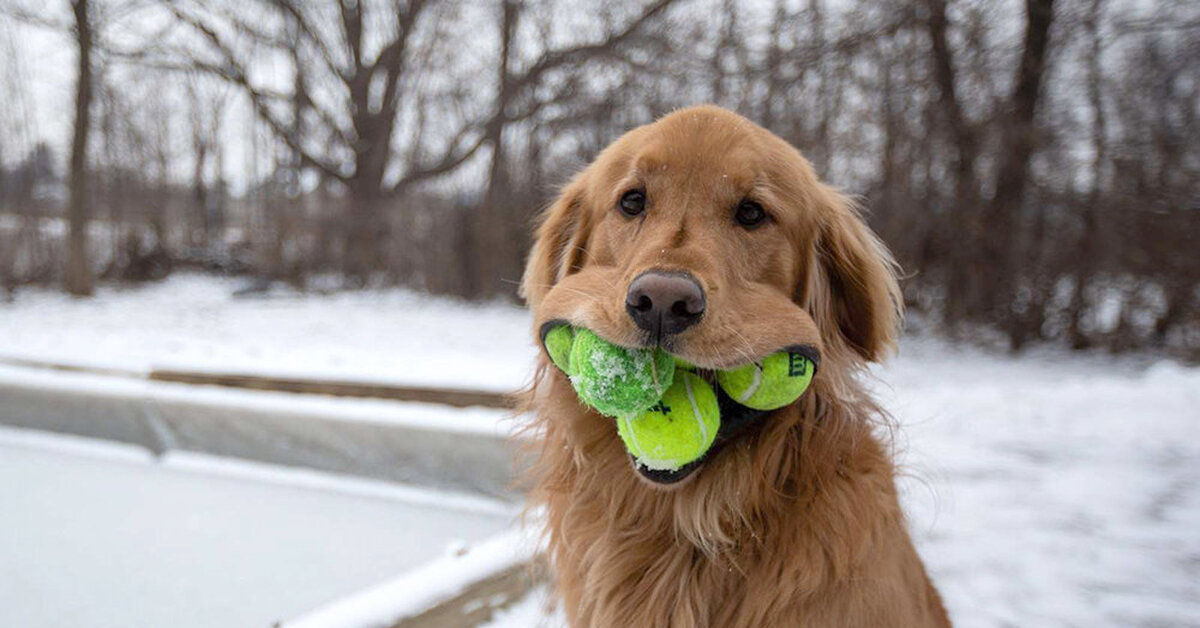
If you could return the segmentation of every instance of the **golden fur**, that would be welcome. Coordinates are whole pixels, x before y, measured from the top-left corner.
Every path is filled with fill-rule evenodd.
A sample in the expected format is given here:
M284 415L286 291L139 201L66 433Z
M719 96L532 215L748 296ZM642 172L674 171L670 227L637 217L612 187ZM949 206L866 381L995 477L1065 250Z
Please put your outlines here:
M690 272L703 284L709 302L702 322L670 339L667 349L704 369L727 368L793 344L808 344L820 350L821 365L808 393L793 405L771 413L705 461L703 467L678 486L663 488L642 479L634 470L611 421L580 405L566 377L543 358L526 401L536 417L537 460L533 468L532 502L545 507L550 558L568 619L577 627L949 626L948 618L910 540L897 499L891 455L876 432L887 420L857 378L858 372L893 349L900 317L900 299L892 258L842 194L818 181L810 165L793 147L734 113L708 106L682 110L625 134L568 185L543 218L522 287L534 314L536 328L556 318L591 329L614 343L641 347L647 340L624 312L625 291L633 277L650 268ZM749 231L733 221L734 209L744 197L758 201L771 216L768 223ZM643 188L649 201L644 216L632 220L614 209L622 193Z

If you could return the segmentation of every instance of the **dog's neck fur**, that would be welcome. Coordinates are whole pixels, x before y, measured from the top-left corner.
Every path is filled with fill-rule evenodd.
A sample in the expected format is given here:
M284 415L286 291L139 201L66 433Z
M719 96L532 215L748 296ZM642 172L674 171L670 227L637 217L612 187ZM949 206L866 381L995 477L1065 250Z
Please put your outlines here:
M533 503L546 508L549 551L567 613L574 626L747 626L836 625L901 625L921 609L897 608L906 602L872 590L871 580L894 581L895 570L917 570L910 577L925 578L909 540L896 497L892 462L874 432L871 418L883 416L855 378L831 373L814 381L813 388L800 402L762 418L763 424L736 439L679 489L663 490L645 484L634 473L611 422L581 407L562 373L543 369L529 400L537 413L539 453L533 469ZM844 601L854 596L828 594L836 587L862 588L866 603L828 609L827 600ZM877 574L882 567L892 578Z

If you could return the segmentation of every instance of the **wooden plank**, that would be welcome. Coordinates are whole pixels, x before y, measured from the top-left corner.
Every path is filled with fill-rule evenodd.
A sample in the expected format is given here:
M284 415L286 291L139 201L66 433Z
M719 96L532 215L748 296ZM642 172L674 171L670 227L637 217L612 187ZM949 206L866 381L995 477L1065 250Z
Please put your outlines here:
M0 364L18 367L74 373L140 379L144 377L144 373L123 369L66 364L20 358L6 357L0 357Z
M64 372L197 385L204 385L263 391L359 398L374 398L398 401L439 404L455 407L483 407L501 409L513 409L515 404L510 394L479 390L355 382L231 373L200 372L169 369L156 369L146 373L132 370L78 365L0 356L0 364L18 367Z
M147 378L153 381L216 386L252 390L324 395L359 398L374 398L408 402L430 403L461 407L479 406L488 408L511 409L514 405L509 395L490 391L365 383L331 380L321 380L302 378L288 378L241 374L211 373L158 369L150 372Z

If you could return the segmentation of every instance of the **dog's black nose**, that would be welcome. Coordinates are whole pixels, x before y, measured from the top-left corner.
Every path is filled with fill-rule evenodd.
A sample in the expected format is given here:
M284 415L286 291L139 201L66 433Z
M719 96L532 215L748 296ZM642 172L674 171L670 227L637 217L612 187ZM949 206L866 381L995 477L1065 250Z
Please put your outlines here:
M678 333L698 322L705 311L705 297L703 289L694 277L687 273L650 270L643 273L632 281L627 291L626 308L630 316L639 327L657 337Z

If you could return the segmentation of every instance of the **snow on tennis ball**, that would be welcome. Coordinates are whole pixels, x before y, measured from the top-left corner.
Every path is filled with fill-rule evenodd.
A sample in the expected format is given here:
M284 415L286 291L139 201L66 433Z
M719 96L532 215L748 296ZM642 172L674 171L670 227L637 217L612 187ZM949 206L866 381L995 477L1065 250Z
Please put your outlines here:
M701 377L688 371L678 371L674 382L657 404L640 413L618 417L618 432L627 449L641 466L654 470L673 471L699 459L710 449L720 428L720 414L716 395L710 385Z
M543 344L553 364L564 372L569 372L569 359L574 340L574 331L568 324L561 324L550 329L543 337Z
M601 413L613 417L638 413L654 405L671 385L675 369L674 358L660 349L628 349L610 344L588 329L577 329L570 352L568 373L573 386L580 399Z
M801 353L783 351L769 355L760 362L748 364L733 370L718 372L718 381L728 395L742 405L759 410L772 410L786 406L800 397L808 387L815 371L814 364Z

